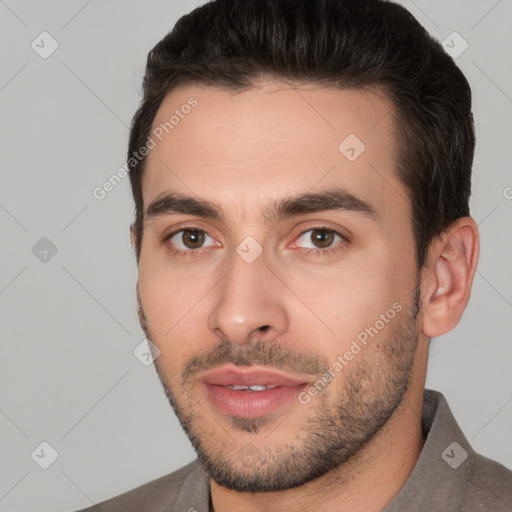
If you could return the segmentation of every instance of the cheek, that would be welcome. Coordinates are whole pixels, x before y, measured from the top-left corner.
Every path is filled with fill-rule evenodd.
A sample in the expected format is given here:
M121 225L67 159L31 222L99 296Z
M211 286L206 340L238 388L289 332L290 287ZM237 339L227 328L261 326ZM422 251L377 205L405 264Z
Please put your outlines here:
M170 271L168 266L144 262L139 265L139 290L148 324L157 344L166 344L172 342L180 332L183 327L195 313L195 308L204 293L198 286L194 279L186 276L183 272Z
M208 309L208 291L214 286L214 281L208 277L213 273L209 272L184 271L183 266L172 265L167 261L163 262L147 258L139 263L139 290L149 328L154 342L160 350L160 364L163 370L169 375L178 375L185 364L204 349L205 343L212 337L207 328Z
M361 302L367 298L363 293L363 288L359 284L355 285L352 281L345 276L337 276L335 272L331 272L328 279L320 279L301 278L294 289L298 296L303 298L304 302L315 316L326 324L326 328L330 328L336 335L340 335L340 326L347 327L351 324L356 323L362 312Z
M296 333L308 333L305 341L314 337L315 349L334 359L348 349L354 339L376 324L379 329L379 339L385 336L393 322L387 322L382 329L380 318L391 310L387 317L395 317L395 310L405 306L410 300L407 293L413 280L407 269L401 272L392 257L385 258L383 253L372 261L359 261L351 265L325 269L320 267L313 272L290 272L284 281L293 283L293 292L301 301L290 300L288 310L293 319Z

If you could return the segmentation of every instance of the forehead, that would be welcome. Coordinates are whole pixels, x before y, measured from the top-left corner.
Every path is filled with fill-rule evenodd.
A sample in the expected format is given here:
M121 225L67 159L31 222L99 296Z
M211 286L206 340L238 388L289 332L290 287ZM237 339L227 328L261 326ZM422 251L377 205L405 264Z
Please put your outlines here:
M381 90L335 89L310 85L292 86L278 82L267 82L240 92L198 85L181 86L171 91L164 99L153 121L151 137L156 144L149 154L143 180L143 198L146 206L165 192L175 191L217 203L243 217L247 217L266 208L271 200L333 186L342 187L374 205L383 214L408 207L407 194L395 171L395 141L392 103Z

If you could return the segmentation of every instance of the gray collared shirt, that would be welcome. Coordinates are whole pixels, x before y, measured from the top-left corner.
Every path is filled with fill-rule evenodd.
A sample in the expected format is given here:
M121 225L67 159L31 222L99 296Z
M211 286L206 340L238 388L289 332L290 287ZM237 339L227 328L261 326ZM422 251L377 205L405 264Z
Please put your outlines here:
M426 438L422 451L410 476L399 492L381 512L440 512L459 511L512 512L512 472L504 466L478 454L472 449L456 422L443 395L436 391L425 389L422 415L422 428ZM209 477L196 460L175 472L143 485L133 490L89 508L81 512L210 512L211 508Z

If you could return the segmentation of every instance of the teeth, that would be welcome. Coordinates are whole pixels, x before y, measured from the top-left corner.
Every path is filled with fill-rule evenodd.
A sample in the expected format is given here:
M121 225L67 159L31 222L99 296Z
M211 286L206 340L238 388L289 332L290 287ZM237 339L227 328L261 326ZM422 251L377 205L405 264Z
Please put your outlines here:
M267 388L267 386L263 385L253 385L248 387L249 391L259 391L266 390Z
M226 386L230 389L234 390L261 391L268 389L272 389L278 386L272 385L267 386L265 385L253 385L249 386L237 385L232 385L230 386Z

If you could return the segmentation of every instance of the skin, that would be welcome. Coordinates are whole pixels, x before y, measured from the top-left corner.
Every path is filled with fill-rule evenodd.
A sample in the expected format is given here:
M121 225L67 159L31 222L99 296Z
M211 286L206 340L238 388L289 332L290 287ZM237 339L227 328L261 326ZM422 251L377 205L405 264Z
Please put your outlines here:
M392 105L380 90L345 90L267 81L239 93L197 85L182 86L169 92L153 121L156 128L193 95L199 104L150 151L143 180L144 207L170 191L217 203L225 216L220 220L173 212L145 219L137 288L141 325L161 353L154 363L170 402L210 475L212 508L216 511L381 510L398 492L411 473L423 447L421 413L430 338L445 333L457 324L467 304L478 258L479 240L475 221L468 217L459 219L431 244L425 268L417 270L409 195L395 173ZM205 395L198 371L228 363L277 368L312 383L350 347L353 340L397 303L402 308L307 405L294 400L264 418L244 420L220 413ZM301 214L270 222L263 214L270 205L281 199L340 186L373 206L376 219L354 211L332 210ZM208 235L199 249L187 248L181 232L166 241L165 236L186 227L204 230ZM350 162L337 147L350 134L355 134L367 147L356 160ZM244 260L235 250L250 235L263 251L251 264ZM322 228L339 232L344 238L320 231L332 244L317 246L310 230Z

